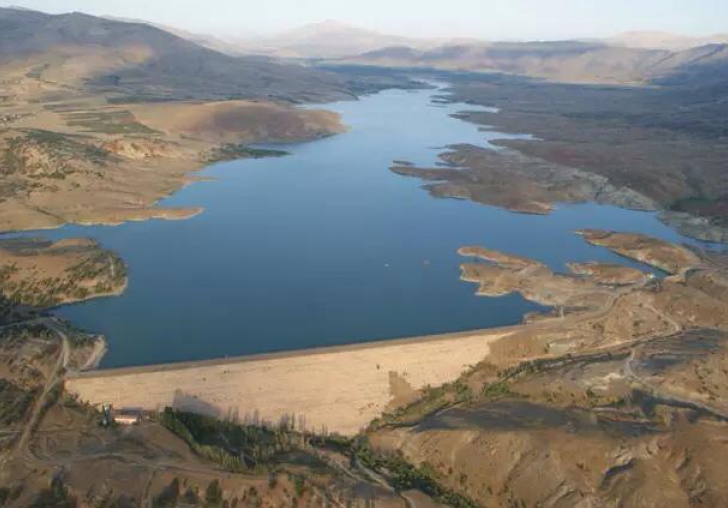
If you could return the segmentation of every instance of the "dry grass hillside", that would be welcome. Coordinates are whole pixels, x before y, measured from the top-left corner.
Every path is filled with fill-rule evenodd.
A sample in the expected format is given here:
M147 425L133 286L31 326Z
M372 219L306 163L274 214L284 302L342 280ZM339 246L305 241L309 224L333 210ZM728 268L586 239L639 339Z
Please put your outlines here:
M243 98L295 101L325 100L350 97L344 78L297 65L275 63L264 59L232 57L206 48L146 24L121 22L77 13L50 15L34 11L2 9L0 13L0 64L8 65L18 61L33 62L35 72L45 80L62 84L83 85L97 92L116 93L131 96L126 100L195 98L216 99Z
M3 74L0 86L0 231L48 228L70 222L116 224L124 221L157 218L181 219L200 213L200 209L174 210L156 208L157 202L190 181L189 173L212 161L282 154L247 148L247 144L265 141L304 141L343 132L338 115L320 110L293 108L292 102L349 98L381 84L367 76L344 77L296 65L232 57L197 45L149 25L114 21L76 13L56 16L16 9L0 9L0 68ZM383 80L388 82L399 79L390 75Z
M240 101L227 101L210 103L161 103L129 106L130 110L139 121L152 129L169 135L215 142L239 143L261 141L289 141L299 139L313 139L343 132L344 128L337 114L322 110L299 110L271 103Z
M102 407L91 406L63 389L66 378L97 366L105 351L104 338L81 331L50 313L55 305L118 294L126 287L126 267L117 256L90 240L3 239L0 243L0 505L14 507L242 506L455 508L496 507L720 507L728 505L728 469L722 459L728 451L728 259L722 251L704 252L633 233L589 230L577 232L589 243L650 266L651 271L602 263L571 263L567 273L557 273L539 261L478 246L463 246L460 278L472 286L474 298L514 294L549 307L473 349L467 370L444 385L408 384L405 373L386 372L391 401L359 411L355 398L333 397L337 408L350 404L359 417L386 410L355 438L311 433L294 415L284 414L276 426L231 412L219 419L190 412L211 402L196 398L185 411L161 408L139 412L137 425L117 426ZM180 219L202 212L198 209L162 209L156 203L193 179L188 173L214 161L286 154L248 146L254 142L308 140L344 131L338 116L324 111L295 108L294 103L348 98L392 84L413 86L399 71L320 69L219 53L146 24L115 21L76 13L56 16L16 9L0 9L0 232L157 218ZM446 99L498 107L499 113L463 112L462 119L505 131L534 134L534 139L497 141L498 149L461 145L449 147L434 168L395 163L395 173L422 179L433 196L468 199L525 213L549 214L555 203L589 201L663 212L664 219L696 237L726 241L728 181L726 174L726 46L715 44L674 50L616 47L594 42L451 44L434 49L389 48L344 62L498 72L446 74L454 83ZM361 367L385 377L370 348L367 360L324 380L344 383ZM654 85L650 87L566 85L545 80ZM287 395L298 374L289 370L273 388Z
M69 101L18 104L11 109L17 117L0 134L0 150L2 154L0 194L0 231L56 227L68 222L117 224L124 221L157 218L184 218L199 213L199 209L164 209L156 207L156 202L192 180L189 173L214 160L279 154L246 148L244 144L262 141L291 141L312 139L341 132L343 128L337 116L323 111L304 110L268 103L167 103L160 105L125 107L111 105L94 95Z

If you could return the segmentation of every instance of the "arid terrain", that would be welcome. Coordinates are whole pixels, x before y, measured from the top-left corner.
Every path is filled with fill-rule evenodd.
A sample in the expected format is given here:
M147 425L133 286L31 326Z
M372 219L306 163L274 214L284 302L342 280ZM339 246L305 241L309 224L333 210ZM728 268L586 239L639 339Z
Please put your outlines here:
M575 275L556 275L538 263L479 248L463 249L463 254L486 261L463 265L463 279L479 284L478 294L489 295L517 291L528 298L563 309L558 317L539 317L491 345L490 355L445 389L431 390L423 399L375 422L367 435L374 449L384 453L399 452L446 486L482 506L723 506L728 478L718 459L726 430L725 378L726 288L724 260L637 235L587 231L581 233L586 240L668 271L671 275L663 279L636 278L631 268L610 271L610 280L578 270Z
M66 98L58 97L61 85L26 76L28 69L19 69L13 74L5 74L6 90L15 98L3 108L5 120L0 140L3 152L3 180L0 192L1 227L3 231L48 228L71 222L86 223L111 223L152 218L185 218L199 211L195 210L173 210L156 208L154 203L193 180L189 173L201 168L211 160L214 151L226 145L241 146L236 156L245 157L244 145L258 141L285 141L310 139L340 132L343 128L335 115L315 110L299 110L290 106L264 102L170 102L150 104L114 105L107 98L78 91L66 93Z
M722 250L704 251L634 233L591 229L573 232L590 244L643 264L642 268L595 262L572 262L560 273L538 260L473 245L460 246L462 282L473 286L473 299L517 294L548 309L513 327L365 345L182 364L95 371L109 346L104 337L80 330L52 312L59 305L119 295L126 289L128 268L120 257L91 239L50 240L10 234L0 240L0 506L25 507L247 506L428 507L727 507L728 469L723 462L728 441L728 260ZM727 80L725 39L667 38L661 35L629 34L613 40L542 43L419 42L330 24L257 43L258 53L329 60L322 66L239 55L240 47L168 32L152 25L73 13L56 16L20 9L0 9L0 233L52 228L68 224L119 224L126 221L188 218L205 210L161 208L158 201L198 178L191 173L211 163L239 158L285 156L285 152L251 147L257 142L313 140L346 131L338 114L297 105L347 99L389 87L423 87L408 74L452 83L440 100L498 108L492 112L462 112L457 117L489 129L532 136L493 142L488 149L464 144L448 146L435 167L419 168L405 161L392 162L392 172L425 181L424 188L435 197L465 199L527 214L549 214L559 203L594 202L660 213L663 221L696 238L726 243ZM341 34L357 35L345 45ZM368 54L346 55L358 47Z
M218 159L268 155L263 151L246 148L250 143L310 140L344 131L337 115L312 109L297 109L294 103L354 98L359 94L397 83L409 87L412 83L391 75L380 77L360 73L353 76L318 71L299 65L267 62L223 55L148 25L118 22L76 13L54 16L26 10L0 9L0 19L3 23L0 90L0 231L52 228L66 223L109 224L154 218L182 219L201 211L156 208L155 203L195 179L189 174ZM201 59L208 68L198 68L196 62Z
M640 210L659 210L663 221L677 228L685 235L709 241L724 242L727 237L724 212L726 145L723 141L725 134L725 81L667 85L661 88L604 87L538 82L527 78L452 74L453 86L444 99L498 108L496 112L465 112L458 117L501 132L532 134L531 138L494 140L492 149L463 145L452 146L441 155L442 167L428 168L394 165L393 172L426 180L425 188L434 196L467 199L525 213L547 213L559 202L583 202L592 201Z
M605 84L633 85L645 84L662 79L683 79L698 74L704 79L725 78L725 61L728 56L728 45L723 37L715 40L708 40L702 45L689 44L672 49L628 46L619 41L578 41L489 42L481 41L466 41L446 43L434 48L418 48L405 45L397 45L334 60L334 62L361 65L433 69L491 74L502 74L524 76L562 83Z
M478 295L489 296L514 292L555 309L551 314L533 315L521 326L436 340L307 353L153 368L113 370L89 377L75 373L92 367L105 346L101 338L85 335L36 307L15 305L3 326L3 400L14 410L4 412L3 495L16 507L39 501L91 506L102 501L130 507L142 502L204 503L205 496L257 505L339 503L419 506L437 502L455 506L588 506L621 502L625 506L687 506L698 501L708 506L722 506L728 480L719 458L727 423L725 337L728 327L728 284L725 259L719 254L699 252L640 235L589 230L578 232L585 240L667 272L663 279L618 265L570 265L572 274L556 274L537 261L475 246L461 248L463 280L477 284ZM145 422L129 427L102 427L101 403L146 407ZM38 266L59 266L59 254L72 245L33 245ZM109 468L102 478L92 480L87 471L102 464ZM29 245L9 245L8 251L29 253ZM355 430L383 410L363 432ZM347 437L320 432L329 426ZM328 393L327 398L316 402L315 392ZM37 278L39 270L17 273ZM156 389L138 391L140 382ZM111 257L100 250L92 258ZM456 345L457 355L443 351ZM240 397L231 407L229 396Z

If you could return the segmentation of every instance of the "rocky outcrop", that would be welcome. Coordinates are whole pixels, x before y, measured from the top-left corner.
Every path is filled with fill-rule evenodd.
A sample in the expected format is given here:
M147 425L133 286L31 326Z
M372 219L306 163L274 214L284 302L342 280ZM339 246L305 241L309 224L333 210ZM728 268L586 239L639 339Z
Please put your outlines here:
M456 145L439 157L450 167L442 168L417 168L410 165L396 164L390 169L397 174L419 178L427 182L423 187L435 197L465 199L522 213L547 214L553 210L555 203L562 202L572 203L593 202L640 210L654 210L657 206L653 200L631 189L612 185L606 177L575 168L552 163L522 154L514 150L480 148L470 145Z

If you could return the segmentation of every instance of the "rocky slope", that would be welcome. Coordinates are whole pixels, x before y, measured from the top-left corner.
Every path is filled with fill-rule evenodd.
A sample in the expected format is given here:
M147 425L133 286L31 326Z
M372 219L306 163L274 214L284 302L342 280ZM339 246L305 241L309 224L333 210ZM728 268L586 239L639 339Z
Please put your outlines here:
M416 177L429 182L423 186L434 197L466 199L523 213L548 214L557 202L596 202L634 209L653 210L657 205L649 198L627 187L619 187L611 184L607 178L575 168L524 155L514 150L498 150L465 145L450 146L450 151L441 154L440 159L448 166L440 168L419 168L407 165L395 165L390 169L399 175Z

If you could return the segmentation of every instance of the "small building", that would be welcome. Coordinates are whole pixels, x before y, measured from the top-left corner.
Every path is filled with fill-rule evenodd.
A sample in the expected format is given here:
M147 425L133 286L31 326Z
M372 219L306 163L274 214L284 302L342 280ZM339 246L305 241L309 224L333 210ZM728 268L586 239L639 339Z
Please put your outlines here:
M122 414L120 415L114 415L114 421L120 425L134 425L139 423L139 415L130 415Z
M112 409L112 417L114 422L119 425L134 425L139 423L142 421L144 414L142 410L134 409L118 409L120 410Z

